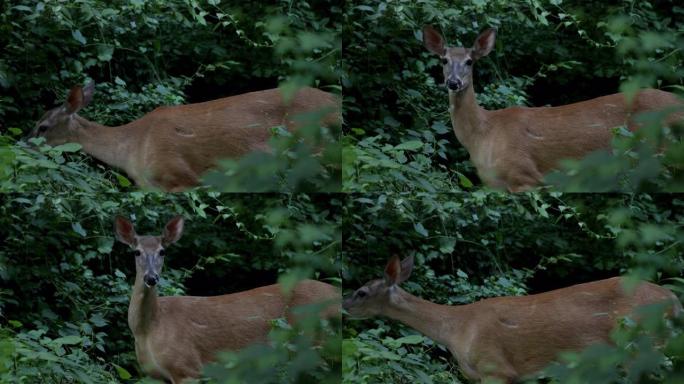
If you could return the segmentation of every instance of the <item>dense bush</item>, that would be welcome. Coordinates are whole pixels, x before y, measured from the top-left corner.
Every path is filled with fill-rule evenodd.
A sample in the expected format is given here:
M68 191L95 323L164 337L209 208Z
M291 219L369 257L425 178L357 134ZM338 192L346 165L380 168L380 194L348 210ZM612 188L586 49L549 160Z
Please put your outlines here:
M655 87L682 94L684 10L676 1L616 1L612 2L563 0L469 1L359 1L349 2L343 32L345 47L343 76L345 125L344 148L344 188L349 191L469 190L480 183L466 151L457 141L451 128L446 90L440 84L443 79L438 58L422 46L422 25L431 24L443 32L450 45L470 47L478 33L488 27L498 28L495 50L475 66L474 85L480 105L487 109L498 109L513 105L556 106L620 91L632 92L638 87ZM569 191L640 190L681 190L682 147L680 131L664 132L660 123L646 135L647 145L639 144L643 136L615 145L616 156L608 165L607 155L590 158L580 168L574 164L548 181L557 189ZM663 142L671 143L667 154L654 159L653 155Z
M41 194L3 195L0 207L2 247L0 251L0 382L85 382L83 377L90 377L92 382L112 382L138 375L126 314L135 267L128 248L113 239L113 216L122 215L134 219L139 234L158 234L171 216L179 214L187 218L183 238L170 248L159 289L161 295L212 295L235 292L279 282L288 285L301 278L314 278L340 285L337 270L339 262L341 202L337 196L239 195L198 193L171 195L133 192L129 194ZM339 377L339 335L333 323L321 330L330 334L325 348L307 348L315 332L302 341L299 333L276 333L278 339L260 355L240 355L241 364L258 364L258 357L270 361L271 355L296 357L301 355L315 358L320 363L303 367L289 379ZM237 377L243 383L244 372L227 371L221 378ZM290 327L283 321L273 325L275 331ZM304 324L312 330L322 325Z
M457 305L470 303L487 297L530 294L621 274L629 274L673 287L681 296L684 261L681 196L657 195L521 194L517 195L475 192L466 194L427 194L405 195L374 194L349 196L345 208L343 231L345 236L343 277L345 294L349 294L368 280L381 277L386 261L391 255L414 256L416 265L410 279L401 286L409 292L441 304ZM453 359L445 348L393 320L379 318L365 321L344 321L343 376L346 383L446 383L463 382ZM644 372L660 372L661 382L682 372L682 337L672 338L664 354L653 351L653 345L634 343L640 335L632 325L627 323L617 348L604 352L607 361L624 363L607 367L612 375L619 377L634 364ZM547 373L562 383L606 383L598 376L607 372L591 369L595 350L571 364ZM683 324L677 324L677 332L681 333Z

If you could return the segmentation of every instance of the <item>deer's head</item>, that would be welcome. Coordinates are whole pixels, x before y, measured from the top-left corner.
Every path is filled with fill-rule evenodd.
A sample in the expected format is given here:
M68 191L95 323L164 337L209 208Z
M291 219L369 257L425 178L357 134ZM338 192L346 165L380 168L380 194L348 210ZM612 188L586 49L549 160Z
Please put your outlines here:
M469 87L472 83L473 65L479 59L488 55L494 47L496 30L491 28L484 31L476 38L472 48L456 47L447 46L445 40L442 35L430 26L425 26L423 30L423 41L426 48L431 52L440 56L443 67L444 81L445 86L452 92L460 93Z
M60 106L48 110L36 124L32 133L31 137L45 137L48 144L53 145L57 145L75 141L76 136L76 130L81 129L80 125L76 123L74 117L77 112L89 104L93 98L94 88L94 82L90 82L86 87L74 86L70 91L65 102Z
M413 256L408 257L401 261L397 256L393 256L386 265L383 278L370 281L357 290L343 301L343 308L354 318L365 318L375 316L383 313L383 309L398 300L398 296L397 289L398 285L408 279L413 269Z
M163 265L165 253L165 248L179 240L182 234L184 221L182 217L178 216L169 221L165 226L163 234L158 236L141 236L136 234L133 224L129 221L121 217L116 217L115 222L115 231L117 240L130 246L134 251L136 263L136 272L137 276L141 276L145 285L149 287L154 286L158 283Z

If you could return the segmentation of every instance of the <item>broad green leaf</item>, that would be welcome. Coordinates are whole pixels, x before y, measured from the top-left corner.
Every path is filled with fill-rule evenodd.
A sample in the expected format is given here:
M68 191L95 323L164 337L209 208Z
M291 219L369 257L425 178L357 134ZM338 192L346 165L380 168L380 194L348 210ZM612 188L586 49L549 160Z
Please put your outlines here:
M100 61L111 61L114 50L114 47L109 45L98 45L98 54L97 56Z
M74 335L69 335L71 336L66 336L55 339L52 341L54 344L61 345L71 345L80 344L83 340L84 339L80 336Z
M468 189L473 187L473 183L464 175L460 173L457 173L460 185L465 188L469 188Z
M131 378L132 376L126 369L116 364L112 363L112 364L116 370L118 375L120 379L125 380L127 380Z
M72 229L81 236L84 237L87 235L86 231L85 230L79 222L74 222L76 223L72 223Z
M76 152L82 149L82 148L81 144L75 143L66 143L53 147L53 150L63 152Z
M428 236L428 232L425 228L422 223L418 222L419 223L414 224L414 228L416 231L417 232L424 237L426 237Z
M130 187L132 184L130 180L121 174L117 172L113 171L111 171L114 175L119 183L122 187Z
M419 344L423 342L424 338L424 336L420 335L409 335L395 340L395 342L401 345L402 344Z
M416 150L422 148L423 144L421 141L415 140L414 141L410 141L404 142L394 147L395 149L400 150L407 150L411 151Z
M76 40L83 45L85 45L87 42L86 38L84 37L80 31L79 29L72 31L72 37Z

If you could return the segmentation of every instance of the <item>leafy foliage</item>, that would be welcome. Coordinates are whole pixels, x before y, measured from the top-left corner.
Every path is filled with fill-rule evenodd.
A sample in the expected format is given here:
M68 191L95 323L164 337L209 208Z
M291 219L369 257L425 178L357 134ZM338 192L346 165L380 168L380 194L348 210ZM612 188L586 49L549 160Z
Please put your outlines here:
M275 191L334 192L341 191L341 149L338 139L340 126L322 127L318 123L327 110L299 115L302 126L295 132L290 132L280 127L276 128L270 142L273 153L254 152L238 160L222 160L218 169L207 172L205 179L206 184L225 192L262 192Z
M681 122L669 129L666 123L674 113L684 116L684 107L671 107L660 111L645 113L635 119L644 126L634 133L620 126L614 140L612 153L603 151L592 154L584 159L566 162L562 170L552 173L548 178L549 183L560 189L569 191L598 192L619 190L668 191L684 191L684 176L682 175L684 146L682 139L682 130L684 126ZM680 60L670 57L684 48L684 40L660 29L637 34L634 30L639 27L650 27L644 24L645 17L634 23L622 17L614 17L607 25L609 35L624 58L624 62L634 68L635 73L622 83L621 88L630 97L640 88L660 84L660 77L671 80L681 79L684 75ZM638 9L635 14L652 16L651 10ZM681 85L671 87L679 92L683 89ZM684 24L680 24L679 29L684 28ZM659 24L658 20L651 20L655 23Z
M219 359L219 363L209 365L205 370L210 377L219 383L316 383L335 384L341 381L340 363L341 357L341 337L339 324L332 324L312 313L303 323L289 324L283 319L275 319L274 330L270 333L271 345L254 345L236 353L230 352L223 354ZM320 339L325 340L321 346Z

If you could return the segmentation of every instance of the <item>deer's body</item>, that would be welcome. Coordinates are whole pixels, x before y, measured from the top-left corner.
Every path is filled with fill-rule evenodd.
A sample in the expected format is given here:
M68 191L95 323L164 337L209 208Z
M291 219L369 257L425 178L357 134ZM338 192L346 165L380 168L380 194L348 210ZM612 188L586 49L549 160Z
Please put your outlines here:
M135 349L138 362L145 372L153 377L179 383L186 379L200 376L202 365L213 361L217 351L237 351L254 344L266 342L271 320L286 316L290 321L294 320L289 312L294 307L313 303L339 300L339 293L336 288L328 284L311 280L303 280L294 288L289 299L285 297L280 286L276 284L237 293L210 297L176 296L158 298L155 287L146 288L141 278L136 278L128 314L129 326L135 338ZM328 318L338 311L333 305L321 315Z
M75 87L64 106L48 112L38 124L36 134L45 136L48 143L53 145L71 141L81 144L85 152L110 165L122 169L141 187L151 187L171 191L178 191L197 185L200 176L207 170L215 166L218 159L236 159L255 151L269 151L268 140L271 136L271 127L284 126L289 129L296 129L295 116L324 109L330 113L320 123L330 125L339 120L338 102L332 94L311 88L301 88L289 103L285 103L278 89L259 91L196 104L160 107L132 122L118 127L108 127L87 120L75 114L91 100L93 90L91 85L84 90ZM46 132L40 132L39 128L44 126Z
M610 148L614 127L625 125L632 131L639 127L631 119L638 113L660 109L678 104L678 98L671 93L650 89L640 91L629 106L623 94L608 95L585 101L557 107L513 107L499 110L487 111L477 105L472 86L461 94L450 92L450 113L453 129L458 139L468 151L481 179L487 186L514 191L525 190L540 183L544 174L558 167L560 159L579 159L594 151Z
M179 216L168 222L162 236L140 236L136 234L133 225L126 219L117 216L115 223L116 238L131 247L136 255L136 276L128 311L128 323L135 339L135 350L138 361L144 372L155 378L179 384L188 379L199 377L203 365L213 361L219 351L238 351L250 345L266 342L270 328L270 321L282 317L297 322L297 316L290 311L300 305L317 304L318 316L329 318L339 315L339 291L331 285L313 280L302 280L288 293L283 293L281 285L275 284L237 293L210 297L182 296L158 297L156 288L164 261L165 248L178 240L182 234L184 220Z
M610 343L610 333L619 317L630 315L637 307L667 300L677 300L671 292L657 285L646 283L640 284L632 296L623 291L620 278L611 278L528 296L493 298L462 306L443 306L423 300L404 292L402 294L412 313L444 313L437 317L437 322L448 321L441 324L431 324L427 318L414 321L410 318L404 318L410 326L447 346L469 379L480 380L489 375L510 381L534 373L545 367L563 351L580 351L594 343ZM401 321L404 316L390 311L389 317L394 317Z
M486 30L477 38L472 48L448 47L440 33L428 25L423 31L424 43L427 49L441 57L444 67L444 81L449 91L449 108L453 129L460 143L467 149L480 177L487 186L514 191L522 191L540 184L544 174L558 167L562 159L579 159L594 151L610 149L613 128L625 125L632 130L639 128L632 119L636 114L683 105L674 94L652 89L641 90L629 104L623 94L614 94L563 106L530 108L514 107L491 111L484 110L477 104L473 87L473 64L489 54L494 46L496 32L492 29ZM684 116L680 114L669 116L665 123L670 123Z
M457 306L440 305L417 297L401 289L397 284L408 278L413 260L403 260L399 269L398 258L388 264L385 279L371 281L344 302L344 308L353 316L369 316L382 315L399 321L415 329L439 343L448 347L466 376L472 380L496 378L508 383L537 372L556 359L559 353L565 351L579 351L595 343L610 343L610 333L619 317L631 315L639 306L667 302L671 304L673 315L679 315L682 306L672 292L654 284L641 282L631 294L623 289L621 278L613 278L582 284L534 295L485 299L472 304Z

